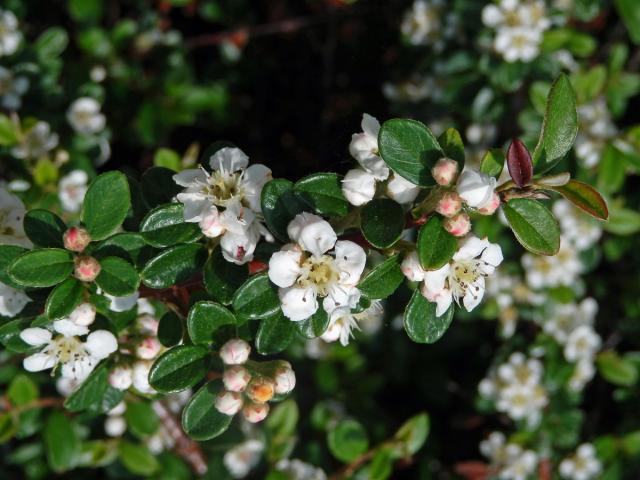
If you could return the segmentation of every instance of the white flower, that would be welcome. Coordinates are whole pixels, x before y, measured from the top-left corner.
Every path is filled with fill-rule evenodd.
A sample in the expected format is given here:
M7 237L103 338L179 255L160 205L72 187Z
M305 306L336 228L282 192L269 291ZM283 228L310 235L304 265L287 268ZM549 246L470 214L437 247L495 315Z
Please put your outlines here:
M24 307L31 299L21 290L19 290L0 282L0 316L13 317L22 311Z
M86 302L79 305L71 312L68 319L77 325L86 327L90 325L94 322L96 315L96 309L94 305Z
M264 184L271 179L271 171L263 165L259 164L248 166L248 157L238 148L225 147L217 151L210 159L211 174L203 168L185 170L172 177L177 184L187 188L177 195L177 199L185 205L184 217L187 222L198 223L206 236L213 238L221 237L221 247L225 259L240 265L252 260L254 249L261 234L269 241L273 239L261 221L260 195Z
M323 341L330 343L339 340L343 346L348 345L350 339L353 335L352 330L355 329L360 330L359 322L363 321L365 322L376 317L380 317L383 313L380 301L373 301L370 307L359 313L352 313L349 307L340 307L335 309L330 315L330 320L328 328L320 337Z
M575 145L575 152L582 165L587 168L592 168L598 165L603 150L607 142L617 134L617 129L613 121L605 99L600 97L589 103L578 106L577 110L579 123L579 132L576 138Z
M578 304L574 303L562 304L552 304L550 309L541 314L536 320L541 324L544 331L553 337L556 341L562 345L566 343L569 336L576 328L582 325L593 326L598 309L598 303L592 298L588 297Z
M472 311L482 300L485 289L485 278L493 273L498 265L502 262L503 256L500 246L489 242L485 239L470 236L463 241L451 261L438 270L432 271L424 271L420 265L415 252L406 257L401 266L403 273L412 281L423 281L422 293L429 301L437 303L436 315L441 316L446 312L454 300L458 303L461 301L467 311Z
M225 365L240 365L246 363L249 357L251 350L250 345L245 341L239 338L228 340L220 349L219 354L222 360Z
M121 390L126 390L132 386L133 382L133 373L132 368L128 365L125 364L114 367L111 371L108 378L109 384L114 388Z
M20 159L38 159L45 156L58 145L59 138L57 134L51 132L51 127L47 122L39 121L22 136L19 144L13 147L11 151L12 155Z
M289 237L296 243L285 245L282 250L273 254L270 260L268 273L270 280L280 288L279 293L283 312L290 320L297 321L303 320L314 314L318 308L318 297L324 298L323 307L327 313L331 313L336 307L355 307L361 294L356 286L364 269L366 258L363 248L351 241L337 241L337 237L329 223L318 216L306 212L297 215L288 227Z
M139 296L139 292L134 292L133 294L126 296L120 297L116 297L100 291L97 293L102 293L103 296L109 300L109 310L116 312L122 312L127 311L133 308L137 304Z
M536 425L540 419L540 412L548 403L546 392L540 385L530 385L515 383L507 386L501 390L500 395L496 402L496 409L507 414L511 418L515 420L527 419L530 425Z
M602 227L598 222L580 211L566 200L562 199L555 202L553 206L553 213L559 221L563 238L578 250L581 251L588 249L598 242L602 234Z
M491 202L496 184L495 178L481 172L469 169L466 169L460 174L457 185L457 192L467 205L473 208L480 209L486 206Z
M62 376L82 381L90 374L99 362L117 350L117 340L111 332L104 330L97 330L88 335L85 342L79 341L78 336L88 334L88 329L83 326L79 326L68 320L58 320L53 323L54 331L60 334L54 337L49 330L42 328L27 328L21 332L20 338L29 345L41 347L40 351L24 359L23 365L26 370L34 372L54 368L60 364Z
M524 268L527 282L530 287L534 289L539 289L547 287L556 287L561 285L568 286L572 286L584 268L577 251L571 244L561 237L561 246L559 252L554 256L548 256L525 254L521 257L521 262Z
M240 365L236 365L226 368L223 374L223 382L226 390L234 392L240 392L245 390L251 379L251 375L247 369Z
M257 440L251 439L237 445L228 450L223 457L223 462L232 477L238 479L246 477L253 468L259 463L264 447L264 443Z
M133 364L133 385L135 389L144 394L153 394L156 392L154 388L150 386L148 378L149 372L154 361L148 360L139 360Z
M87 189L88 175L84 170L74 170L69 173L60 179L58 189L58 195L63 209L71 213L79 212L82 206Z
M407 180L399 175L392 173L390 178L386 186L386 192L389 198L390 198L401 204L412 203L420 192L420 187Z
M564 350L564 355L568 362L577 362L583 360L591 360L601 345L601 338L590 325L581 325L574 330L568 337Z
M349 170L342 181L342 190L345 197L353 206L360 206L365 204L372 200L375 194L376 188L376 179L371 173L359 168Z
M26 211L24 204L17 196L13 195L4 187L0 187L0 244L24 246L25 247L31 247L32 243L27 237L24 231L23 225L23 221Z
M442 49L444 32L443 23L443 15L444 3L440 0L415 0L410 10L405 13L401 26L402 33L411 45L431 45L437 49Z
M223 390L217 396L215 402L215 407L219 412L229 416L234 415L242 408L243 403L243 399L240 393L236 392L227 391Z
M536 453L530 450L522 451L520 447L513 444L506 448L515 447L513 452L509 452L510 458L506 466L499 473L498 478L506 480L527 480L535 472L538 462L538 457Z
M125 433L127 426L126 422L124 418L120 416L108 416L105 422L104 426L105 432L108 436L113 437L120 437Z
M367 172L374 176L377 181L384 180L389 176L389 169L378 153L378 135L380 128L380 124L377 119L370 115L365 113L362 119L361 126L364 132L353 135L349 147L349 151L353 158L357 160L361 167Z
M602 468L602 464L597 457L595 449L593 445L585 442L578 447L575 454L563 460L559 466L559 472L562 478L572 480L589 480L597 478L601 472Z
M266 418L269 412L270 408L268 403L259 404L255 403L249 403L242 408L242 413L245 420L250 423L256 423L260 422Z
M135 353L138 358L145 360L150 360L155 358L161 352L162 346L160 342L157 337L153 336L149 336L140 341L136 347Z
M285 474L289 480L326 480L327 476L323 470L312 465L304 462L298 459L282 459L277 462L275 467L277 471Z
M106 118L100 111L101 106L94 98L88 97L80 97L72 103L67 112L67 119L72 128L77 132L81 134L96 134L104 130L106 122Z
M296 383L296 378L295 373L288 362L283 362L283 365L276 370L274 375L275 387L275 393L281 395L287 394L291 392L295 387Z
M22 97L28 89L29 85L29 81L27 77L23 76L15 76L11 70L0 66L0 104L5 108L9 110L17 110L20 108L22 101Z
M571 391L578 392L582 390L588 382L592 380L595 375L596 370L592 360L590 358L585 360L579 360L575 365L573 373L568 382L568 386Z
M499 30L494 42L494 46L497 52L501 53L504 59L508 62L512 63L517 61L530 62L536 58L539 54L539 47L542 37L540 32L534 29L527 27L518 27L516 28L506 28Z
M22 35L18 28L18 21L15 15L10 11L0 9L0 57L13 54L18 48L22 39Z

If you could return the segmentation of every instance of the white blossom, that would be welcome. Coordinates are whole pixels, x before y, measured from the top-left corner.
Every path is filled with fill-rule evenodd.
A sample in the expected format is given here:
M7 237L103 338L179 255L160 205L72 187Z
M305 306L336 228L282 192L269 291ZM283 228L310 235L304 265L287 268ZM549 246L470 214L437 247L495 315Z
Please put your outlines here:
M353 135L349 147L349 151L353 158L357 160L361 167L367 172L374 176L377 181L386 180L389 175L389 169L386 164L379 155L378 148L378 135L380 128L380 124L376 118L364 112L361 124L362 132Z
M32 243L27 237L24 231L23 225L23 221L26 211L24 204L18 197L12 194L4 187L0 187L0 244L9 245L16 245L26 247L31 247Z
M345 197L353 206L360 206L365 204L372 200L375 194L376 188L376 179L371 173L359 168L349 170L342 181L342 190Z
M592 168L598 165L603 150L607 142L617 134L617 129L613 121L605 98L599 97L589 103L577 106L577 110L579 123L579 130L575 142L575 152L582 165L587 168Z
M14 13L10 11L0 9L0 57L11 55L16 52L22 40L22 34L18 28L18 21Z
M52 132L49 123L42 121L38 121L26 132L22 136L18 144L12 148L11 152L14 157L21 159L38 159L44 157L58 145L59 139L58 135Z
M405 14L401 26L401 32L409 43L416 46L429 45L437 50L441 50L445 44L444 40L452 36L455 32L457 25L457 18L451 14L446 14L447 9L446 4L443 0L415 0L410 9Z
M598 309L598 303L592 298L589 297L584 299L579 303L553 304L538 315L536 319L546 333L552 336L559 344L564 345L567 341L570 334L578 327L582 325L593 326Z
M590 325L581 325L574 330L568 337L564 350L564 355L568 362L577 362L583 360L588 360L593 358L595 354L601 346L601 338Z
M327 330L319 337L324 341L328 343L334 342L338 340L344 346L348 345L350 339L353 335L353 329L360 330L359 322L366 322L377 317L382 317L383 311L380 301L373 301L371 305L363 311L358 313L352 313L350 308L346 307L337 307L330 315L330 321Z
M233 447L226 452L223 458L223 463L233 478L238 479L246 477L250 472L259 462L265 447L263 442L254 439L250 439Z
M0 316L13 317L22 311L25 306L30 300L30 299L22 290L16 289L10 286L0 282Z
M587 383L591 381L595 375L596 371L593 359L584 359L578 361L575 365L573 373L568 382L568 386L571 391L580 392L585 387Z
M553 211L554 215L559 221L563 238L571 245L580 251L587 250L599 241L602 235L602 226L595 220L579 210L566 200L561 199L555 202L553 206Z
M101 107L98 101L90 97L80 97L72 103L67 112L67 119L72 128L78 133L88 135L100 133L105 128L106 122L106 117L100 112Z
M60 179L58 187L58 196L63 209L69 212L75 213L80 211L88 188L88 176L86 172L78 169L70 172Z
M22 96L25 94L29 87L29 80L27 77L14 75L12 71L4 67L0 66L0 105L4 108L10 110L18 110L22 103Z
M522 256L521 261L523 268L524 266L526 280L529 286L534 289L540 289L548 287L567 286L572 286L584 269L583 265L578 255L578 251L570 243L561 237L561 244L560 249L555 256L551 256L535 255L527 253Z
M154 361L148 360L139 360L133 364L132 371L132 379L134 388L140 392L144 394L152 394L156 393L155 389L149 384L148 376L152 365Z
M470 169L466 169L459 175L457 186L457 191L459 195L468 206L476 209L480 209L490 204L493 197L494 191L496 184L496 179L489 175Z
M480 443L480 450L482 454L489 458L492 469L496 470L496 478L507 480L527 480L535 471L538 461L538 456L534 451L523 449L519 444L507 442L503 433L499 432L492 432L487 439Z
M308 463L306 463L298 459L282 459L277 462L275 467L277 471L286 474L289 480L326 480L327 476L323 470Z
M574 455L564 459L559 466L559 471L560 475L563 479L574 480L589 480L598 478L602 470L602 464L596 455L596 451L593 445L589 443L584 443L578 447Z
M323 307L329 315L337 307L354 307L361 296L357 286L366 263L366 255L362 247L351 241L339 241L330 224L319 216L307 213L302 213L297 215L288 227L288 233L293 242L284 246L280 251L273 254L269 262L268 274L271 281L278 286L282 309L285 316L294 321L304 320L314 314L318 308L318 298L324 298Z

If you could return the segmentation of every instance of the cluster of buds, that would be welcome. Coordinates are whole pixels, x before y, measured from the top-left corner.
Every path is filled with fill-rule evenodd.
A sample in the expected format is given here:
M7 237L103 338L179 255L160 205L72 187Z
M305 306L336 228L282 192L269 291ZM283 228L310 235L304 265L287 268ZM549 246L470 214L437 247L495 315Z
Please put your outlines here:
M84 227L78 226L68 228L63 235L63 242L65 249L78 254L75 259L74 264L74 276L79 280L83 282L93 282L99 274L101 270L100 263L92 256L82 254L92 240L90 234Z
M215 403L216 409L224 414L232 416L241 411L247 422L256 423L265 419L269 412L269 406L268 402L279 396L285 395L292 391L295 386L296 380L295 375L289 363L285 361L277 361L260 363L249 361L251 349L248 343L241 339L232 339L225 343L220 350L220 357L225 365L225 369L222 378L225 389L218 394Z

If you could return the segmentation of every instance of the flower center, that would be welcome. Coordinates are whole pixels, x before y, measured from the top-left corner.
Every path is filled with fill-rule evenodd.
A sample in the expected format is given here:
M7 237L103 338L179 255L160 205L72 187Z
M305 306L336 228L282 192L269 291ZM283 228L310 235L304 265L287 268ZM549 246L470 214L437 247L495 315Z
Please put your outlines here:
M483 263L482 261L475 259L467 260L457 261L452 264L449 276L449 285L454 295L459 298L464 296L470 287L473 289L473 294L476 295L480 292L480 287L474 284L479 278L485 276L480 267Z
M233 199L238 198L242 199L244 192L241 185L244 172L239 172L235 173L218 170L213 172L209 178L208 184L205 188L206 193L214 204L218 206L227 206Z
M57 363L67 363L80 360L87 355L87 353L82 342L75 337L66 337L61 335L52 341L46 352L56 357Z
M315 289L318 295L323 296L327 295L330 286L339 280L339 273L336 268L334 258L328 255L324 255L320 257L310 256L302 263L302 273L298 280L298 284L303 288L311 287Z

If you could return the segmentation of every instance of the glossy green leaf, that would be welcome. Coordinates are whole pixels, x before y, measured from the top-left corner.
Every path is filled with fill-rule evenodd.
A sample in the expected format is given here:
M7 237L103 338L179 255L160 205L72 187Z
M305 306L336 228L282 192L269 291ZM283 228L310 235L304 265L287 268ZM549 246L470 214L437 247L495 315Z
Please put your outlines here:
M180 203L171 203L156 207L145 216L140 225L140 231L145 241L150 245L154 247L161 248L170 246L180 243L189 243L194 242L199 239L202 235L201 229L197 223L186 223L184 220L184 205Z
M274 314L280 310L280 301L275 287L269 280L267 273L262 273L251 277L236 291L233 297L232 305L236 314L249 319L258 319L265 318Z
M456 251L458 243L456 237L452 235L444 229L441 217L434 215L420 228L416 245L417 249L418 257L422 266L426 270L436 270L444 266L452 258Z
M239 287L244 283L248 276L248 270L246 266L241 265L237 265L224 259L219 248L212 252L204 267L203 274L204 285L208 293L216 300L225 305L231 304L234 294Z
M176 313L171 310L167 312L160 318L158 326L158 338L161 344L166 347L171 347L180 343L183 337L183 327L181 319Z
M278 353L286 349L294 338L295 328L294 322L285 317L281 312L275 314L261 320L255 340L256 349L260 353L266 355Z
M311 339L319 337L325 332L328 327L330 319L324 308L320 307L312 316L302 321L292 322L299 333L301 335L306 338Z
M459 171L461 171L465 163L465 154L464 145L460 133L454 128L449 128L438 137L438 142L445 156L458 162L459 166Z
M533 253L543 255L553 255L558 252L560 245L560 233L558 221L546 207L536 200L521 198L517 198L509 201L503 205L503 211L517 239L525 248Z
M361 424L354 420L343 420L335 425L328 433L327 442L329 449L334 457L344 463L348 463L354 460L368 450L369 444L367 433Z
M101 404L106 391L109 386L108 382L109 368L108 363L104 362L94 370L80 386L80 387L67 397L64 403L65 408L73 412L77 412L93 408L97 405Z
M404 312L404 327L407 334L412 341L419 343L434 343L442 337L449 327L452 321L454 312L454 308L453 303L449 308L441 317L436 316L436 303L428 301L418 289L414 293Z
M263 186L261 197L261 209L266 225L273 234L282 241L288 242L287 226L295 216L305 210L306 204L294 193L294 184L288 180L284 179L273 179Z
M63 235L66 230L66 225L57 215L47 210L41 209L35 209L27 212L24 217L23 224L25 233L34 245L41 247L63 247Z
M416 185L428 186L434 184L431 170L437 160L444 155L436 139L428 128L423 124L417 121L408 119L392 119L385 122L380 129L378 140L380 155L387 165L395 172Z
M43 437L48 464L53 471L57 473L61 473L70 470L75 467L77 462L81 444L73 424L61 411L53 411L47 419L43 432Z
M237 321L233 313L223 306L217 303L209 301L200 301L193 305L190 310L187 319L187 327L191 340L196 344L200 344L207 345L213 342L215 333L220 327L228 325L237 325Z
M219 379L206 384L202 387L193 395L184 408L182 415L182 425L185 432L193 439L199 441L209 440L218 436L225 432L229 426L233 417L219 412L215 407L215 400L217 395L223 388L222 382Z
M493 149L486 152L481 161L480 166L480 171L488 175L498 178L502 172L505 162L505 155L501 150L497 149Z
M123 232L112 236L99 243L92 252L92 255L99 260L106 257L114 256L122 258L135 265L140 266L153 256L153 248L147 244L140 233Z
M358 284L358 288L364 295L370 299L383 299L391 295L399 287L403 280L404 276L400 268L401 259L400 255L394 255L377 265L366 274Z
M343 216L347 214L349 209L349 205L342 191L340 177L334 173L317 173L304 178L298 181L294 186L294 190L296 194L307 206L318 214L332 216Z
M396 202L392 200L380 198L372 200L364 206L361 212L361 230L366 240L375 247L384 249L390 247L400 239L405 226L404 212L401 206Z
M567 76L562 74L553 84L549 93L541 132L538 143L533 154L533 161L535 172L539 174L543 173L554 167L565 155L571 149L578 130L577 116L574 91Z
M67 317L82 300L84 289L81 282L72 277L70 277L56 286L50 293L46 300L44 313L49 319L53 320Z
M189 279L201 269L206 260L206 251L201 244L181 244L169 248L163 251L154 257L146 264L141 273L142 282L149 287L158 289L163 288L168 288Z
M7 273L12 281L24 287L48 287L56 285L66 279L72 272L74 268L73 256L67 250L48 248L50 249L40 249L28 251L16 258L7 268Z
M23 247L15 245L0 245L0 282L4 283L14 288L21 288L21 286L17 284L8 276L7 271L9 265L19 256L27 251L27 249Z
M609 214L607 204L603 198L594 188L587 184L576 180L571 180L563 186L551 187L550 189L561 194L574 205L595 218L602 220L608 220Z
M146 202L150 208L154 208L160 205L171 202L176 195L182 191L183 187L177 185L173 179L176 172L168 168L160 167L150 167L141 177L140 184L143 195Z
M111 295L120 297L130 295L137 291L140 280L138 273L132 265L125 260L118 257L108 257L100 260L101 269L99 274L94 281L102 290Z
M153 364L149 374L149 382L155 389L163 393L170 393L182 391L193 386L201 380L205 376L208 364L209 351L205 348L194 345L180 345L168 350L161 355Z
M116 232L126 217L131 205L129 185L124 174L118 171L110 171L95 178L91 183L86 193L81 213L81 220L89 232L93 240L101 240Z

